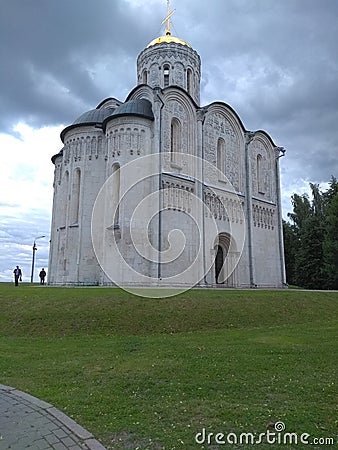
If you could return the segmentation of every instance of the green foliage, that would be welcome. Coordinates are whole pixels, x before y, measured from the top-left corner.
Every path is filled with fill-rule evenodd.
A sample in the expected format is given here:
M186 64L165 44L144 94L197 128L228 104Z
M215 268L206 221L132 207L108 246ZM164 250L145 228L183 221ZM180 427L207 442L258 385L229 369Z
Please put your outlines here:
M324 288L324 278L322 273L323 261L323 249L324 227L323 221L318 217L314 215L310 215L304 222L304 224L300 234L300 245L295 256L295 281L297 285L312 289Z
M293 212L287 215L293 223L284 222L284 241L287 277L288 283L312 289L338 289L338 283L338 194L338 184L336 179L332 176L329 189L324 193L320 191L318 184L310 183L312 199L310 200L307 194L299 195L295 193L292 197Z
M299 241L297 237L295 232L294 225L291 225L290 223L283 220L283 234L284 240L285 262L287 278L289 285L295 284L296 280L296 271L295 262L298 245Z
M323 245L324 259L324 266L323 270L326 281L326 287L338 290L338 236L337 238L338 230L338 192L332 196L328 204L326 219L326 231Z
M145 449L152 450L190 450L217 447L196 445L194 436L204 427L211 432L235 433L248 432L261 433L278 420L285 422L288 432L308 433L313 437L335 436L336 429L337 307L337 294L328 292L285 291L264 291L192 290L176 297L165 299L142 299L115 288L58 288L23 285L17 288L10 284L0 283L0 382L28 392L55 405L93 433L110 450ZM292 445L285 445L285 450L292 450ZM314 450L319 450L321 446L310 446ZM247 449L244 444L237 449Z
M311 207L307 193L300 196L297 194L293 194L291 200L293 207L293 213L288 213L288 215L294 224L296 234L300 232L303 227L305 221L309 216L311 211Z

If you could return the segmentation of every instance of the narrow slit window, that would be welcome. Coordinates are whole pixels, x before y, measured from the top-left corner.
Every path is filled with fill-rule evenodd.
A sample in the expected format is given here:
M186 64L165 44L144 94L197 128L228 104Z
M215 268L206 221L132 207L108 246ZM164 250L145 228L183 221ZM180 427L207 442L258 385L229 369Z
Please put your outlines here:
M66 226L67 222L67 212L69 200L69 174L68 170L67 170L64 175L64 187L63 185L64 200L62 206L61 226Z
M114 228L118 227L119 225L120 213L120 168L119 164L114 164L112 167L113 182L112 185L112 203L111 207L112 219L111 221Z
M224 174L225 174L225 143L224 139L220 138L219 138L217 142L217 169Z
M257 162L256 166L257 172L256 177L257 175L257 185L258 193L264 194L265 192L264 188L263 169L263 159L261 154L258 154L257 157Z
M80 196L81 174L80 168L76 168L73 174L73 180L71 198L71 224L78 224L79 218Z
M170 67L169 65L165 65L163 68L164 82L164 88L169 86L169 79L170 71Z
M171 160L173 162L177 162L177 155L181 150L181 124L178 119L174 118L172 121L171 126Z
M192 71L193 70L189 69L187 71L187 90L189 95L192 95L193 91L193 82Z

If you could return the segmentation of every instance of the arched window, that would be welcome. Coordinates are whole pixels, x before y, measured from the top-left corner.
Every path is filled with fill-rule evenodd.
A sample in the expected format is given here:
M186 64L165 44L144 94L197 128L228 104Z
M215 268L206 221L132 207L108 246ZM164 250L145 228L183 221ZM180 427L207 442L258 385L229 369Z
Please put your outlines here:
M263 169L263 159L261 154L258 154L257 157L256 169L257 171L256 175L257 179L257 185L258 193L264 194L265 192L264 188Z
M177 162L177 154L181 152L181 125L180 121L176 118L173 118L171 124L171 145L170 149L171 153L171 161L173 162Z
M112 198L111 209L111 216L112 220L111 220L113 228L117 228L119 225L120 207L119 202L120 204L120 167L118 163L114 163L112 167L112 187L111 194Z
M62 190L63 188L63 201L61 206L61 210L60 219L61 219L60 224L61 226L65 226L67 222L67 212L69 200L69 174L68 170L67 170L64 175Z
M163 82L164 88L169 86L169 81L170 67L167 63L166 66L165 64L163 68L164 84Z
M81 172L79 168L76 168L73 174L73 179L71 197L71 222L69 222L73 225L78 224L79 218L80 195L81 176Z
M148 80L147 74L147 70L145 69L142 74L142 82L145 84L147 84Z
M217 169L224 174L225 174L225 143L224 139L220 138L219 138L217 142Z
M192 70L189 68L187 71L187 90L189 95L192 95L193 93L193 79Z

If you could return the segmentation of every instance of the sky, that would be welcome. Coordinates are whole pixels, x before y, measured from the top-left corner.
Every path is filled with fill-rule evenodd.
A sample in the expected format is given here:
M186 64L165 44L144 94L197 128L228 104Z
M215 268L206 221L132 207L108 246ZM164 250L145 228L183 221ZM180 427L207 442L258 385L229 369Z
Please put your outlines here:
M136 58L150 41L165 32L161 23L166 14L166 0L0 0L0 281L12 281L14 267L18 264L23 269L24 281L30 281L33 243L37 237L35 282L42 267L47 269L53 192L53 165L50 158L62 148L60 132L84 112L95 108L104 98L113 97L123 101L136 85ZM173 19L172 34L186 40L202 57L201 105L206 105L214 101L223 101L235 109L247 130L262 129L269 133L276 145L286 147L286 156L280 160L284 219L291 208L290 198L293 193L301 194L308 191L309 182L318 183L324 191L332 175L338 176L338 0L171 0L171 7L176 10Z

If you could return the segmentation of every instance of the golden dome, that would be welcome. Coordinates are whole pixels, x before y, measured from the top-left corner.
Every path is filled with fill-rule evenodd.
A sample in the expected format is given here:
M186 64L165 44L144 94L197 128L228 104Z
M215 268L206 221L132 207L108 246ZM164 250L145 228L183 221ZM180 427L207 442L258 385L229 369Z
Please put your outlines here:
M183 40L183 39L167 34L167 35L156 38L149 43L147 47L148 48L157 44L166 43L175 43L183 45L188 47L191 48L190 44Z

